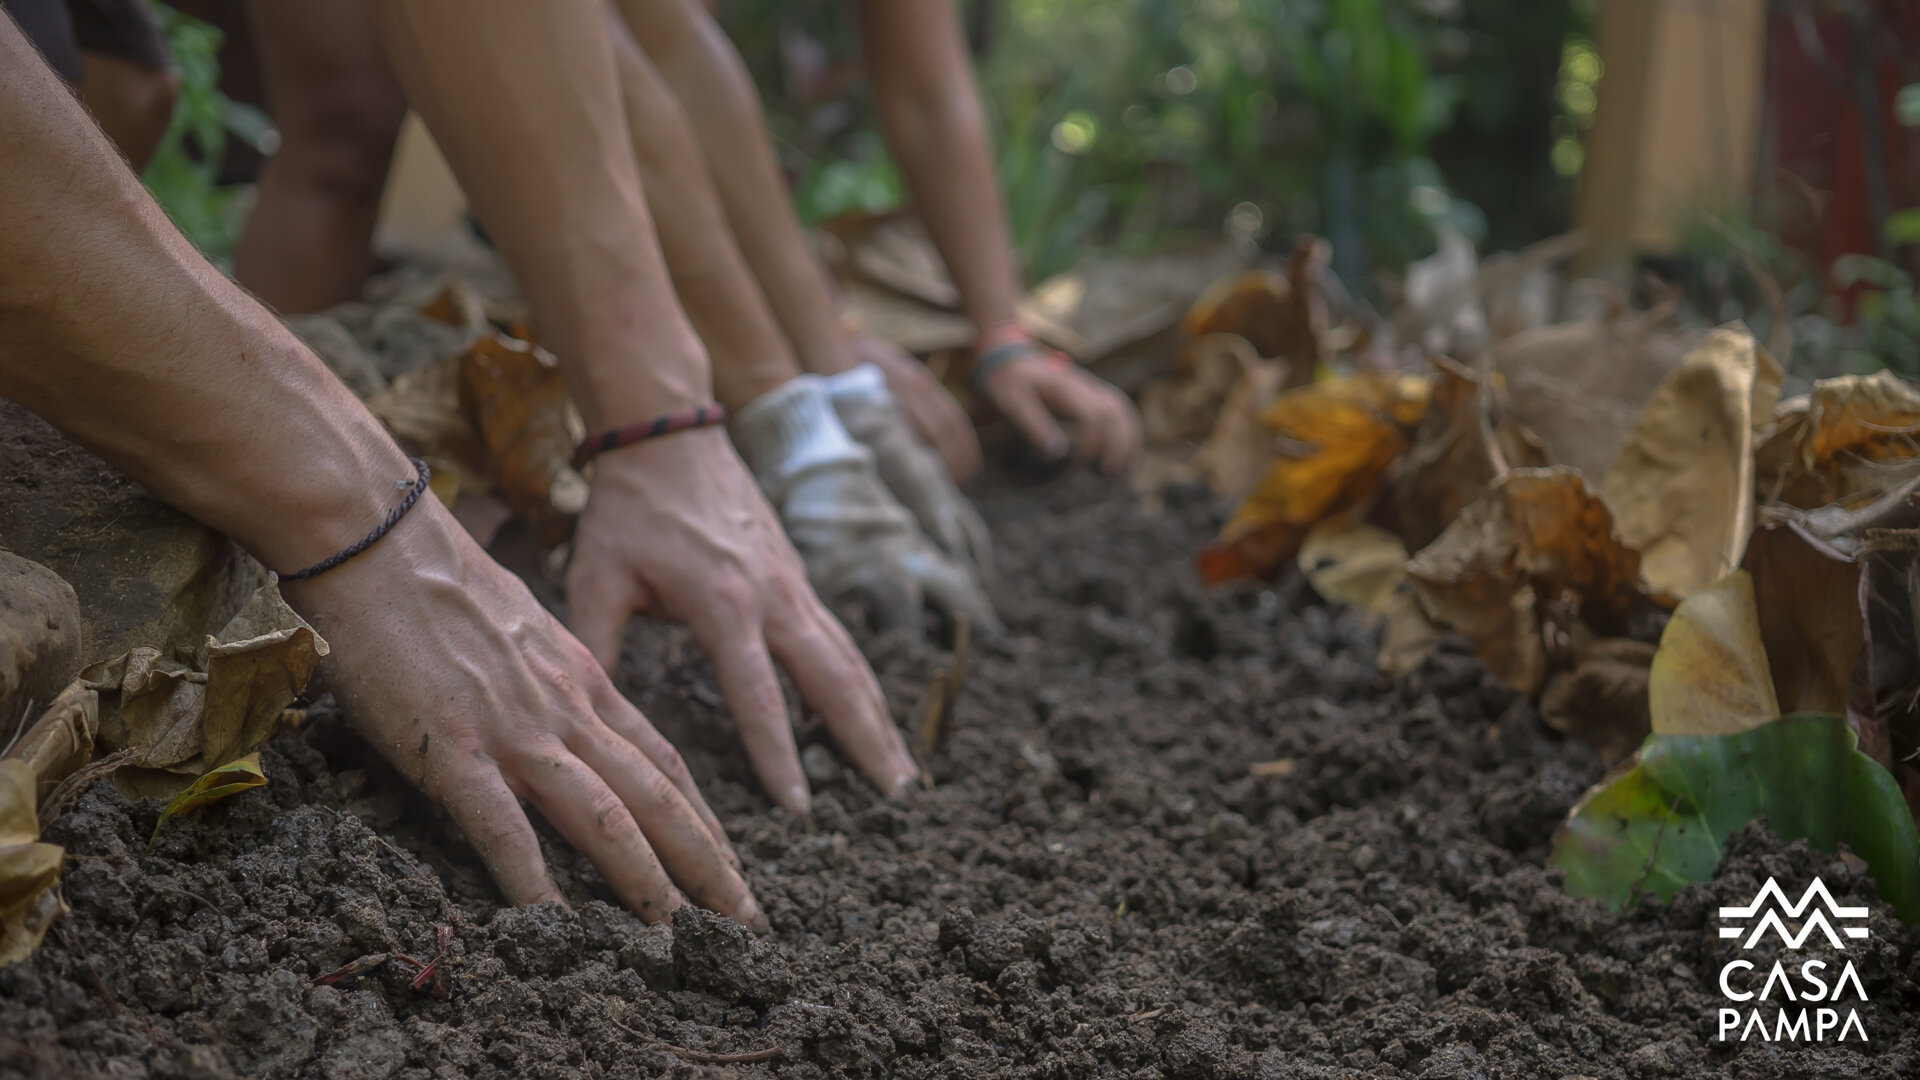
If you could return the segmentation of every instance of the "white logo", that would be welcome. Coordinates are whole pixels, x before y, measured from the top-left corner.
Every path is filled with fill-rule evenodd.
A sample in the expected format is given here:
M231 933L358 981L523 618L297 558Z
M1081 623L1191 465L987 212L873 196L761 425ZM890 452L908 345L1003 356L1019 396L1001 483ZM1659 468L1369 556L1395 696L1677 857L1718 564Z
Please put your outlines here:
M1850 992L1857 1005L1868 998L1851 959L1847 960L1831 987L1823 975L1829 966L1825 960L1809 959L1790 968L1790 958L1775 959L1758 991L1734 989L1731 977L1737 972L1754 972L1754 962L1736 957L1728 961L1720 972L1719 987L1730 1002L1751 1003L1744 1016L1739 1008L1720 1008L1718 1041L1727 1041L1736 1030L1738 1042L1756 1036L1763 1041L1823 1041L1832 1034L1840 1042L1856 1034L1863 1043L1869 1039L1855 1007L1840 1008L1843 994ZM1769 878L1749 906L1720 908L1719 938L1740 941L1739 951L1753 950L1771 928L1785 951L1800 951L1818 930L1833 949L1844 952L1848 941L1868 938L1867 926L1846 925L1849 920L1867 920L1868 908L1839 905L1820 879L1815 878L1798 902L1790 902L1774 878ZM1760 1005L1772 1005L1774 1024L1770 1027ZM1789 927L1790 920L1800 923L1797 932ZM1804 1005L1829 1003L1816 1009Z

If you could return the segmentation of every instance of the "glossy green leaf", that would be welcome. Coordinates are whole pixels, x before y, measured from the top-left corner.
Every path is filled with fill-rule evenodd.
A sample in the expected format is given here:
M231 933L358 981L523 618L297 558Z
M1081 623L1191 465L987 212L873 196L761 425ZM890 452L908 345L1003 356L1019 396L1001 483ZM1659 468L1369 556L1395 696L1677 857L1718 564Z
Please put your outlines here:
M1920 919L1920 838L1897 783L1884 767L1858 751L1856 736L1842 717L1824 714L1794 714L1733 735L1654 735L1633 759L1601 781L1575 808L1556 836L1549 864L1563 869L1568 893L1598 899L1617 910L1648 896L1667 900L1686 885L1711 879L1723 858L1726 839L1751 820L1765 815L1773 831L1787 839L1807 838L1816 848L1835 852L1843 842L1868 862L1880 893L1908 924Z
M268 782L259 765L259 755L257 752L211 770L196 779L169 802L160 814L150 841L150 845L157 839L163 826L174 816L240 792L262 786Z

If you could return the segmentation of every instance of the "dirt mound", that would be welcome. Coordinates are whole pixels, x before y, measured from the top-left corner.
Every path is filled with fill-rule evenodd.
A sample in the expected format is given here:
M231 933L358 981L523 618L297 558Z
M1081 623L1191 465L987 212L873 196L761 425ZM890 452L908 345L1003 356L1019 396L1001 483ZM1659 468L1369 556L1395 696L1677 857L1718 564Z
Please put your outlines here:
M159 808L96 787L48 831L71 852L65 917L31 961L0 972L0 1076L499 1077L745 1076L1414 1078L1905 1077L1920 1075L1914 945L1851 859L1782 844L1757 827L1736 836L1718 880L1623 917L1566 897L1541 865L1552 828L1599 769L1591 753L1556 738L1463 652L1444 652L1397 686L1375 675L1368 629L1293 587L1202 593L1188 556L1217 523L1217 509L1192 499L1149 521L1113 488L1072 477L1039 490L1000 486L982 497L1003 561L995 596L1013 634L979 655L929 790L892 805L814 752L820 791L811 821L786 816L757 795L707 668L680 631L639 629L624 660L628 691L683 750L737 844L776 935L764 943L703 912L650 928L613 906L591 867L558 844L548 854L575 908L502 909L469 850L323 706L263 755L272 784L175 823L145 850ZM1867 1044L1716 1043L1719 905L1745 903L1768 876L1796 895L1818 874L1844 903L1872 904L1871 940L1848 951L1865 985ZM868 642L904 724L941 655L891 638ZM802 745L825 738L810 719Z

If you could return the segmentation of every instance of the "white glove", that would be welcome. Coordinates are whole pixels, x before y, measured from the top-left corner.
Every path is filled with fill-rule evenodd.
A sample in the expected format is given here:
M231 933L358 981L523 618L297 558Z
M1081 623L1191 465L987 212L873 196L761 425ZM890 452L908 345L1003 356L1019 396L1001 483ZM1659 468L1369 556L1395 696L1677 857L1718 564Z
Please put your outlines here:
M874 455L850 436L829 401L819 376L804 375L760 396L735 414L729 425L735 443L781 518L817 592L828 601L856 592L870 598L882 626L900 626L917 635L923 601L950 615L965 616L973 628L992 635L1001 627L973 576L921 534L912 517L888 491L875 470Z

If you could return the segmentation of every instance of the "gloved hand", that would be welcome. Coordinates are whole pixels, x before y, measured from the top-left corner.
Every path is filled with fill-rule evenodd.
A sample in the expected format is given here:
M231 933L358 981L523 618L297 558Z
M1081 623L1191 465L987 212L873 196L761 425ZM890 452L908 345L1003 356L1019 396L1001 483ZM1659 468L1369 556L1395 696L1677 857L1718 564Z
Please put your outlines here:
M883 371L871 362L821 379L835 410L849 434L872 451L875 465L888 490L915 516L922 531L950 555L982 574L992 569L991 536L983 519L954 483L940 457L916 435L889 390Z
M828 601L853 592L869 598L882 625L918 632L923 602L947 614L964 616L973 628L993 635L1001 627L978 584L958 562L943 553L916 528L913 517L888 492L875 469L873 454L851 438L837 416L818 376L804 375L760 396L736 413L729 424L736 446L775 507L819 594Z
M984 455L973 424L963 407L923 362L871 332L862 332L849 339L848 346L858 362L878 367L897 408L903 413L914 431L939 455L953 481L964 484L980 471Z

